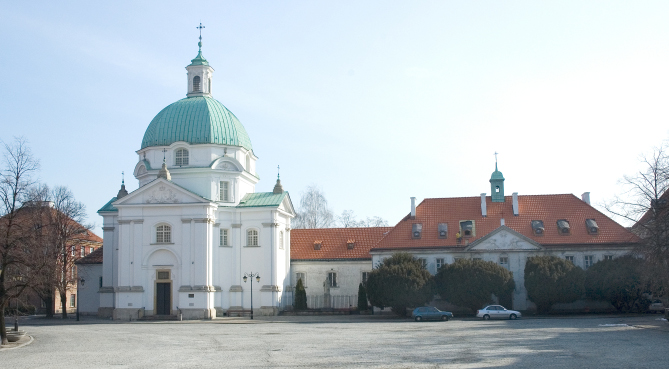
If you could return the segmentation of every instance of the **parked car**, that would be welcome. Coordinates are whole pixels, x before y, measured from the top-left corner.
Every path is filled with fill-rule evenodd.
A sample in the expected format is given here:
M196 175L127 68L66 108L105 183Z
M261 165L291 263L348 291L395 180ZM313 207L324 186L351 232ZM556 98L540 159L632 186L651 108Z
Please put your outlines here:
M482 309L477 311L477 317L481 318L485 320L492 319L509 319L514 320L521 317L521 313L517 311L512 310L508 310L500 305L489 305Z
M454 316L451 312L442 311L434 307L419 307L413 310L412 315L415 321L432 320L440 320L447 321Z
M649 306L648 309L649 312L655 313L659 312L660 313L664 313L665 311L665 307L662 301L658 299L654 299Z

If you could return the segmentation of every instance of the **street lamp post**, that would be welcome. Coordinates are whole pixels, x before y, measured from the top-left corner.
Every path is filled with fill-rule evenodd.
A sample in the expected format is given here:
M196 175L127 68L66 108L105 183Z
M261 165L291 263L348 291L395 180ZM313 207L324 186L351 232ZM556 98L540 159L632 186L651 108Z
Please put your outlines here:
M79 297L80 293L79 288L77 288L76 299L76 321L80 321L79 302ZM85 280L86 279L82 278L78 281L80 282L82 287L84 286Z
M249 272L251 273L245 273L243 277L244 284L245 283L246 283L248 278L251 278L250 290L251 304L251 312L250 319L253 319L253 297L252 290L253 292L252 283L252 278L255 277L258 284L260 280L259 272L255 272L257 273Z

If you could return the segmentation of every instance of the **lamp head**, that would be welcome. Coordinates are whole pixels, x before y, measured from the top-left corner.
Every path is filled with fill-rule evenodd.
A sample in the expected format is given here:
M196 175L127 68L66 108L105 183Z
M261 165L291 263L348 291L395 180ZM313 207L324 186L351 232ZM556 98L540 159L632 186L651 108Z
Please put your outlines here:
M243 278L243 280L246 284L248 278L247 278L246 274Z
M257 274L256 279L256 280L258 284L260 280L260 276L258 275Z

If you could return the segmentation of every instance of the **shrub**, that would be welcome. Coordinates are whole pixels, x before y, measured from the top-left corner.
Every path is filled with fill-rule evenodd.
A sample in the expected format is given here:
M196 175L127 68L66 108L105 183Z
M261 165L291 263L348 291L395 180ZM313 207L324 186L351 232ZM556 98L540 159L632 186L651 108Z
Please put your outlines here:
M583 297L584 291L585 272L581 268L577 267L571 262L561 258L553 256L537 256L528 258L524 270L525 286L530 300L536 304L538 312L544 313L548 312L554 303L568 303L573 302Z
M366 290L363 284L361 283L359 284L358 295L358 304L357 306L359 311L365 311L369 309Z
M478 260L461 259L453 263L442 267L435 277L436 289L442 299L459 306L476 310L491 302L493 294L499 297L504 297L510 294L515 287L512 273L503 267L493 262Z
M634 310L643 311L647 308L648 300L643 296L649 289L649 282L644 276L643 272L645 264L644 260L636 258L632 256L625 256L610 260L604 260L596 263L586 271L586 279L585 284L586 294L589 298L607 301L611 303L618 311L627 312Z
M297 283L295 295L295 299L294 306L295 310L305 310L307 309L307 305L306 292L301 278L299 278Z
M379 266L370 273L367 283L367 294L372 305L380 307L390 306L393 312L401 316L405 316L407 308L423 305L431 300L433 296L433 290L432 277L420 262L407 253L396 253L382 262Z

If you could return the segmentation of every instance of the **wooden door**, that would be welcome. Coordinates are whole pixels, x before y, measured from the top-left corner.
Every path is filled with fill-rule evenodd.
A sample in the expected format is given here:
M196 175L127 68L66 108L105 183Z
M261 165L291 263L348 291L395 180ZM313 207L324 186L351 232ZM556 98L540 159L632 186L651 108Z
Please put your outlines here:
M156 315L171 315L171 283L156 283Z

